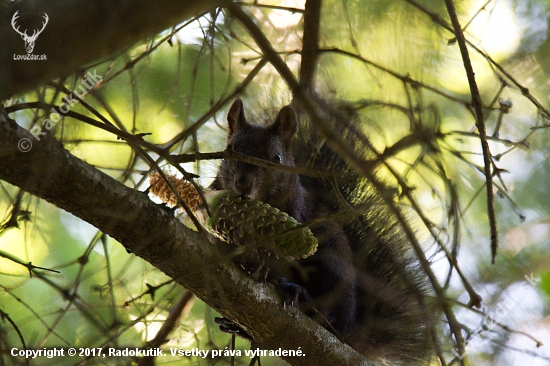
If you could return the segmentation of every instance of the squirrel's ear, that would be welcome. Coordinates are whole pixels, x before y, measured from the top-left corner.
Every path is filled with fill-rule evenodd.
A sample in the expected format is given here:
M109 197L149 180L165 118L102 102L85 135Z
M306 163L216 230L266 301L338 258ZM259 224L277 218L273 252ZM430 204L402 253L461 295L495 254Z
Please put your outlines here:
M269 125L269 130L276 135L280 136L286 146L290 146L293 137L296 132L297 128L297 122L296 115L293 109L289 106L284 106L280 111L274 123L270 127Z
M228 121L228 136L233 136L234 132L247 126L248 124L245 117L243 104L240 99L236 99L230 108L227 119Z

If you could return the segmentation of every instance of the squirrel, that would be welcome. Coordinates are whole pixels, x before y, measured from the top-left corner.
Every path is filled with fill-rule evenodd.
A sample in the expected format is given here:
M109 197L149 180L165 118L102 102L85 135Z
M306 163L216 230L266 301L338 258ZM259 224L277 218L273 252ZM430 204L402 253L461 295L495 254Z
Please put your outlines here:
M301 300L305 300L305 312L377 365L427 365L432 353L430 345L430 331L433 321L424 303L428 289L427 280L423 277L402 233L396 222L384 207L382 200L347 163L325 144L318 144L322 139L307 122L298 126L296 114L291 106L282 107L273 123L265 125L248 122L242 101L237 99L230 108L228 115L227 148L239 153L289 167L308 166L320 171L333 171L338 178L337 188L321 179L296 174L287 170L266 168L235 160L224 159L210 188L218 190L225 189L266 203L294 217L298 222L308 224L320 243L314 256L291 263L265 256L236 258L249 274L264 269L264 282L267 276L275 282L284 304L296 305ZM348 108L327 108L325 112L334 123L334 128L342 132L346 142L362 155L360 143L347 128L355 118ZM350 215L340 215L346 220L338 219L342 204L336 197L336 190L354 207L362 207L362 212L350 219ZM239 333L228 319L217 319L220 329Z

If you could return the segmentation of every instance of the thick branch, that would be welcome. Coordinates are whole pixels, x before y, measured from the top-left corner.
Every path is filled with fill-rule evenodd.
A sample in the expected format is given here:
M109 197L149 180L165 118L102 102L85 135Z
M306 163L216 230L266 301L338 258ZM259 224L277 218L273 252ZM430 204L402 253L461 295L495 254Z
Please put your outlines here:
M163 30L192 17L210 10L219 4L219 0L158 0L154 1L140 0L133 0L98 2L83 0L44 0L37 2L33 0L23 0L15 2L5 2L0 8L0 37L2 44L0 51L0 101L15 94L24 91L42 82L58 77L66 76L78 68L95 61L106 59L136 42L152 36ZM21 37L11 26L11 18L17 10L21 16L16 21L21 29L29 29L28 34L32 34L32 29L40 29L45 12L50 20L41 34L37 37L33 55L47 55L47 60L34 61L14 60L14 55L26 55L25 44Z
M255 339L257 347L264 349L302 350L306 357L285 357L292 365L361 365L366 363L362 357L349 347L341 343L327 331L296 309L283 309L273 289L248 278L224 257L200 234L184 227L168 209L154 203L143 193L133 190L72 155L53 139L44 139L34 144L31 150L25 153L19 150L18 143L22 138L33 138L29 133L10 120L0 110L0 178L83 219L117 240L129 250L155 266L189 290L223 315L235 321Z

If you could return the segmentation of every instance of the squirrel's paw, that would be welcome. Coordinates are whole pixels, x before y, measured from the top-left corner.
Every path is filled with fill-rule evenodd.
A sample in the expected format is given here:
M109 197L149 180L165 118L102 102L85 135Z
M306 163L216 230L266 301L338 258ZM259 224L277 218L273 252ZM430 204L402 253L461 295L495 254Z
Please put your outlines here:
M225 333L234 334L251 341L252 339L245 331L236 324L230 320L224 317L223 318L215 317L214 319L215 323L219 326L220 331L224 332Z
M310 302L310 297L305 288L283 277L280 277L277 284L277 290L281 297L283 301L283 307L287 307L287 304L294 307L298 304L300 299Z

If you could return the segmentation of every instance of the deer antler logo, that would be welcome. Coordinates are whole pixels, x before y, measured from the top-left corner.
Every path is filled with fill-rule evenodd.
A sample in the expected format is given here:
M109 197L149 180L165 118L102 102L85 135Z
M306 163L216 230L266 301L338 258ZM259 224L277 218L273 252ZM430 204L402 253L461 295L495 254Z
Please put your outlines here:
M19 31L19 26L16 26L16 20L19 16L17 10L12 18L11 24L13 28L16 32L20 34L25 43L25 46L27 53L31 54L34 48L35 42L39 34L43 31L47 24L49 19L47 14L45 13L44 17L44 21L42 27L43 28L39 30L35 30L31 36L27 35L26 30L23 32Z

